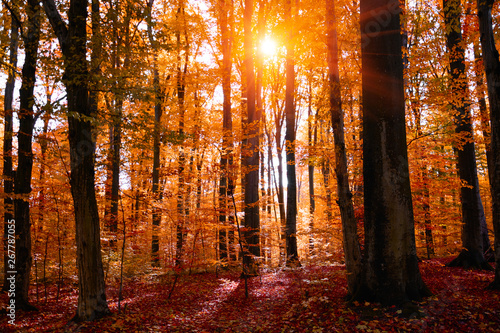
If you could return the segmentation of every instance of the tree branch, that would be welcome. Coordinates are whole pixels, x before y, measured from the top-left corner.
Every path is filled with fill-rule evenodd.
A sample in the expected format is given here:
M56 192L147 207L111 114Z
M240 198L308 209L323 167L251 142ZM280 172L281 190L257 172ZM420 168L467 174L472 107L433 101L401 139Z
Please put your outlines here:
M63 53L65 52L67 43L68 35L68 29L57 8L54 0L43 0L43 7L51 25L52 26L61 46Z
M20 30L20 34L24 37L22 26L22 22L23 23L19 17L18 12L17 14L11 6L10 6L6 0L2 0L2 2L11 14L12 17L16 22Z

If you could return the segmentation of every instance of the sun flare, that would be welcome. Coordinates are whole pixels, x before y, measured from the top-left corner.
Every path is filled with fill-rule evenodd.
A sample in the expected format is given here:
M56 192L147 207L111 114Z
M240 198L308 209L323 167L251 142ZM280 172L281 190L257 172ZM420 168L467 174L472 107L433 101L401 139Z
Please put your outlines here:
M276 54L277 50L277 46L276 42L268 37L266 37L260 44L260 48L262 53L266 56L272 56Z

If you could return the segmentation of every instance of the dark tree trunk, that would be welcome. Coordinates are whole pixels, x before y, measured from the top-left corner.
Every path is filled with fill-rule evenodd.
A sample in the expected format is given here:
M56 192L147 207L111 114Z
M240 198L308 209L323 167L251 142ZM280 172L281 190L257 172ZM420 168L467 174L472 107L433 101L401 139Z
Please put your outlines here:
M423 202L424 218L425 238L426 242L427 258L430 259L435 255L434 243L433 234L433 230L430 211L430 201L429 178L428 171L426 167L424 167L421 172L421 174L423 185Z
M180 142L184 142L185 130L185 100L186 84L185 80L187 72L189 56L189 47L185 15L184 1L180 1L177 11L177 19L183 22L183 30L179 27L176 33L177 57L177 82L176 82L178 110L179 110L179 122L178 133ZM185 148L182 143L179 147L178 182L177 207L178 220L176 234L176 253L175 264L178 268L182 265L183 255L183 250L187 235L187 219L189 211L188 202L188 190L186 184L186 155ZM181 35L183 32L185 39L183 42ZM182 52L184 52L184 64L182 57Z
M91 113L89 102L88 74L86 55L86 37L87 0L71 0L68 15L68 28L64 23L53 0L43 0L44 8L60 44L64 58L64 73L63 80L67 90L70 155L70 161L71 173L70 182L75 214L78 279L79 295L77 309L73 321L92 321L110 313L106 299L104 278L101 253L99 216L95 192L94 157L95 145L92 136L93 125L91 119L96 115Z
M488 286L492 289L500 289L500 65L499 54L495 44L492 21L492 16L491 12L494 0L477 0L477 10L479 19L480 27L482 51L488 89L488 96L490 108L491 134L491 163L492 169L490 170L493 222L495 239L494 242L496 267L495 268L495 280Z
M223 112L223 136L221 160L221 175L219 187L219 207L220 211L219 216L220 227L219 236L219 260L229 262L231 259L232 246L231 239L234 238L234 230L232 229L233 219L230 208L228 196L233 195L234 180L233 177L233 153L231 95L231 79L232 61L231 57L232 33L230 26L230 21L232 17L232 0L219 0L221 40L223 60L222 65Z
M490 131L491 133L488 111L486 103L486 98L484 88L484 66L481 57L481 53L479 45L479 41L474 40L474 68L476 80L476 87L478 95L479 112L480 120L480 126L485 145L489 183L491 187L491 178L490 178L492 167L493 169L491 158L491 143L490 145L491 138ZM483 251L486 260L493 259L494 250L492 249L483 208L482 212L481 223L481 235L483 246Z
M294 103L295 83L294 56L294 44L293 40L295 37L292 29L290 29L288 35L288 40L286 44L286 81L285 104L286 126L285 138L287 181L286 229L286 266L291 267L296 267L300 265L298 254L296 232L297 234L297 187L295 157L295 107ZM292 27L292 9L291 0L285 0L285 21Z
M444 0L443 5L447 46L450 62L450 86L452 97L452 103L451 107L455 115L456 148L458 157L457 165L459 175L462 185L460 191L462 218L462 246L464 250L448 265L452 267L457 266L466 268L491 269L484 258L481 234L481 218L482 204L479 194L476 162L469 102L467 98L468 90L465 63L465 53L462 46L461 21L461 0Z
M410 300L418 300L429 294L419 272L414 233L414 225L406 143L405 112L403 70L402 43L400 16L403 4L396 0L361 0L362 70L363 136L364 214L365 238L365 255L360 283L354 295L355 299L376 301L385 304L400 304Z
M282 130L283 120L283 113L278 111L275 116L276 132L276 136L275 140L276 144L278 165L277 164L278 174L278 178L277 195L279 211L279 216L280 220L279 226L280 230L279 234L280 240L280 262L285 259L286 251L286 237L285 233L286 223L286 217L284 199L284 187L283 164L283 154L281 134Z
M40 12L41 8L39 2L35 0L28 0L26 8L28 17L27 24L27 31L23 37L25 48L25 60L22 71L22 85L20 91L20 102L18 144L18 159L17 168L14 179L14 192L16 196L14 203L14 210L16 237L16 288L15 293L16 309L31 310L36 310L28 301L28 295L32 262L30 204L31 185L33 161L32 140L35 118L33 111L34 99L34 87L36 79L36 69L38 54L38 46L40 35Z
M259 197L259 121L256 110L255 94L255 82L252 31L253 0L244 0L244 45L245 63L247 115L246 132L248 138L247 143L242 154L242 163L244 174L244 201L245 207L244 230L243 235L246 246L245 252L243 255L243 276L253 276L257 275L257 268L255 257L260 257L260 226L259 205L258 206Z
M118 96L116 102L115 111L113 115L113 130L112 153L112 166L111 199L111 206L109 226L109 230L111 233L113 238L111 243L115 245L111 246L116 249L116 235L118 223L118 207L119 195L120 161L121 139L121 128L123 108L123 96Z
M330 161L326 158L325 158L322 163L322 167L321 171L323 176L323 182L326 194L325 203L326 203L327 225L331 225L333 220L332 207L332 197L330 189Z
M341 94L339 72L336 18L335 13L335 0L326 0L326 20L328 55L328 63L329 103L335 148L335 171L337 183L338 204L340 209L343 232L343 243L349 294L353 294L360 276L361 266L361 252L357 232L357 222L354 213L354 208L352 200L352 195L349 186L347 163L346 148L344 134L344 113L341 102Z
M151 254L152 264L155 268L160 266L159 249L159 229L161 221L161 212L157 205L162 198L160 190L159 181L160 155L160 134L162 110L162 98L159 85L159 73L156 60L156 54L153 72L153 84L155 92L155 105L154 109L155 113L153 139L153 157L152 186L152 191L155 202L153 205L152 216L152 250Z
M157 60L158 44L153 35L152 18L152 7L155 0L148 0L148 35L153 52L154 61L153 68L153 86L155 98L154 115L155 116L153 134L153 160L152 183L152 191L155 202L152 209L152 235L151 262L153 267L160 267L159 246L159 229L161 222L161 212L156 203L162 199L159 183L160 151L161 119L163 110L163 94L160 87L160 80Z
M427 165L425 153L425 148L418 144L419 153L422 158L423 165L419 165L419 176L422 183L421 203L424 214L424 224L427 258L429 259L435 255L430 207L429 172ZM419 83L417 83L410 94L410 107L414 117L415 130L417 138L423 137L422 125L421 122L420 91Z
M4 251L4 277L2 291L8 291L10 283L7 281L8 261L8 247L9 223L13 218L13 202L10 196L13 191L12 141L13 131L13 112L12 108L13 102L15 83L15 78L17 63L17 55L19 36L19 27L16 18L11 18L11 31L9 49L9 67L4 97L4 124L3 147L3 186L5 196L4 201L4 209L3 213L4 223L3 241Z
M160 134L162 110L163 107L162 102L162 96L159 84L159 72L155 54L153 74L153 83L155 94L155 102L154 113L155 117L154 121L153 144L153 157L152 186L152 191L155 202L153 205L152 218L152 225L153 229L152 236L152 264L155 268L160 266L159 249L159 229L161 221L161 212L157 205L157 204L162 198L159 183L160 153Z
M315 165L314 159L315 155L314 150L316 144L317 138L317 129L316 120L313 121L312 106L312 95L311 82L309 82L308 101L308 153L309 157L308 166L308 174L309 196L309 254L311 257L314 253L314 216L316 208L315 197L314 177Z
M473 45L474 53L474 67L476 88L478 97L478 101L480 122L480 128L484 139L487 163L488 171L488 176L492 168L491 161L491 147L490 142L491 138L490 131L491 133L488 111L486 101L484 77L484 66L480 48L479 41L475 40ZM490 182L491 185L491 179Z

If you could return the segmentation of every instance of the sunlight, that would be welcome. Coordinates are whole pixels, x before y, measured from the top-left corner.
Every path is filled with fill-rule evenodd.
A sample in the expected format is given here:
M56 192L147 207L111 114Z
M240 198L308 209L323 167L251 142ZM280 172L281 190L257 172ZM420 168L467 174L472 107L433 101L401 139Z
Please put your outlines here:
M277 45L275 41L268 37L265 38L265 39L261 41L260 45L260 49L263 55L266 56L272 56L276 54L277 52Z

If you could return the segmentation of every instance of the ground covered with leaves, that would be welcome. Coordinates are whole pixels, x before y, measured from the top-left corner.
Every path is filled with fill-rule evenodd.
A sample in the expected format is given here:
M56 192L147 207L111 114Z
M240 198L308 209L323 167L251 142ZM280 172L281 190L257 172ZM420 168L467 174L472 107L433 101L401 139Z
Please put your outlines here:
M344 267L340 265L324 266L311 266L293 269L267 270L259 277L248 279L249 297L245 297L244 282L237 272L213 273L190 275L180 275L174 286L174 277L170 275L150 275L125 281L120 314L117 307L118 285L109 286L107 293L112 315L92 323L67 325L75 312L77 292L74 286L65 286L56 303L54 287L50 287L48 301L32 302L39 308L39 312L17 312L15 326L9 325L5 314L0 315L0 332L228 332L400 332L404 331L421 332L500 332L500 292L484 290L493 279L493 272L469 271L458 268L448 268L443 265L451 259L436 259L422 262L420 266L423 278L435 295L409 307L384 307L374 303L345 303L346 285ZM7 296L2 294L1 307L5 307Z

